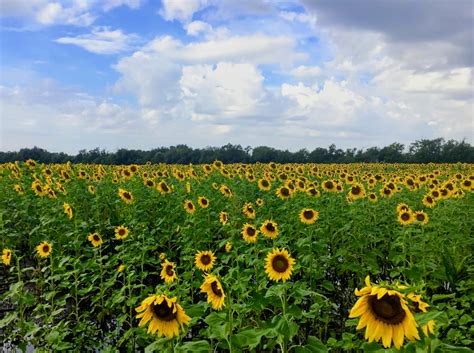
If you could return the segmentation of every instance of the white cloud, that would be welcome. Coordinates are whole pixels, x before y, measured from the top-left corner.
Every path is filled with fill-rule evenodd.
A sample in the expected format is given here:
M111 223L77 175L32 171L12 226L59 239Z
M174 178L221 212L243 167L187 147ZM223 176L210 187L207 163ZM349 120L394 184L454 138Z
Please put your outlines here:
M169 20L177 20L185 22L191 20L194 13L198 11L207 5L208 0L162 0L162 8L160 12L164 19Z
M187 104L187 108L192 112L192 118L195 120L201 120L209 118L209 117L223 119L230 117L238 118L255 114L259 102L263 97L263 77L255 66L247 63L237 64L222 62L214 66L208 65L201 65L187 66L183 67L182 77L179 82L182 92L183 98Z
M205 22L201 21L193 21L185 26L188 35L192 36L196 36L202 33L207 33L212 30L212 26Z
M137 36L133 34L126 34L119 30L111 30L106 27L95 27L90 34L81 35L74 37L63 37L56 39L56 42L63 44L70 44L79 46L88 51L98 54L113 54L131 49L131 45L137 38Z
M137 9L141 6L142 2L142 0L106 0L101 2L103 2L103 10L108 11L117 7L123 6L127 6L132 9Z
M308 66L300 65L290 71L290 74L300 79L305 78L315 78L321 76L322 72L321 68L318 66Z

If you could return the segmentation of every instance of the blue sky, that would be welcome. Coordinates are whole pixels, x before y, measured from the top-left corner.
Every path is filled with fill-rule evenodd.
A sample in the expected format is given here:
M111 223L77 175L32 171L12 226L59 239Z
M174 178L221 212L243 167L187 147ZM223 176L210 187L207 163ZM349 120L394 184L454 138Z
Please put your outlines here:
M232 0L113 0L95 1L1 0L0 8L0 151L36 146L50 150L74 153L81 149L104 148L112 151L121 147L147 149L184 143L194 147L217 146L229 143L254 146L265 145L293 150L326 146L333 143L342 148L380 146L395 142L409 143L417 139L441 137L473 141L473 93L472 2L460 0L456 2L403 1L381 2L375 0L351 1L278 0L274 1Z

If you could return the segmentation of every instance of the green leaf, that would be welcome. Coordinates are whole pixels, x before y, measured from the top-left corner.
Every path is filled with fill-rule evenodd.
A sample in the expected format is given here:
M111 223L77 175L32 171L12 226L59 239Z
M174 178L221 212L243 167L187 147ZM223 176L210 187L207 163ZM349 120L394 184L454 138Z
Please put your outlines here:
M210 348L211 348L209 342L205 340L199 340L201 341L197 341L187 342L176 348L176 352L197 353L201 353L199 352L205 353L209 352Z

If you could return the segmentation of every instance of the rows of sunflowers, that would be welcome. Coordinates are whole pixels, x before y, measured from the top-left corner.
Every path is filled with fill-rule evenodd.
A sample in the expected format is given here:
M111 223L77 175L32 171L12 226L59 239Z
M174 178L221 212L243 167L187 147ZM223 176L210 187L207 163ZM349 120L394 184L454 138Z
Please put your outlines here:
M132 165L124 166L65 164L46 165L31 160L0 165L0 244L3 256L0 266L0 340L4 350L132 352L439 352L470 352L473 345L473 214L474 168L466 164L361 164L339 165L296 164L224 164L219 161L204 165Z

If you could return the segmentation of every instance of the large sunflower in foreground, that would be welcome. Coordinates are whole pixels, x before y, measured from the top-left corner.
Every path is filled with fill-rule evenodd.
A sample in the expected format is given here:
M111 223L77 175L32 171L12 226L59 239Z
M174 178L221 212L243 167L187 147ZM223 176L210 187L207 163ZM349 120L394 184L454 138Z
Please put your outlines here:
M214 310L221 310L224 305L225 295L222 285L216 276L212 275L213 274L209 274L205 276L204 282L200 288L202 293L207 293L207 302L211 304Z
M159 337L164 336L168 338L172 338L179 335L179 330L180 326L184 333L183 324L189 324L191 318L186 315L181 305L177 303L177 297L170 298L163 294L159 295L152 295L143 300L140 306L135 309L139 314L135 318L140 319L139 327L144 327L149 321L148 333L154 334L155 332Z
M291 275L293 270L293 266L295 263L295 259L292 258L286 249L280 249L276 248L267 254L265 266L265 270L270 280L277 281L281 280L284 282L289 279Z
M207 271L211 270L214 265L216 258L213 252L211 251L199 251L195 256L195 263L198 268L203 271Z
M160 275L160 276L167 284L172 283L176 278L177 280L177 275L174 267L174 263L169 261L165 259L164 263L160 264L162 265L162 269Z
M37 254L41 257L45 258L49 256L51 256L50 255L52 251L52 246L49 242L45 241L44 241L36 247Z
M383 346L388 349L393 343L398 350L403 344L405 336L409 340L420 340L417 328L417 323L409 308L404 295L398 291L383 287L377 286L372 286L369 275L365 280L366 287L359 290L355 289L355 294L360 297L351 310L349 316L351 318L360 317L357 329L360 330L366 326L365 337L369 342L376 341L382 341Z

